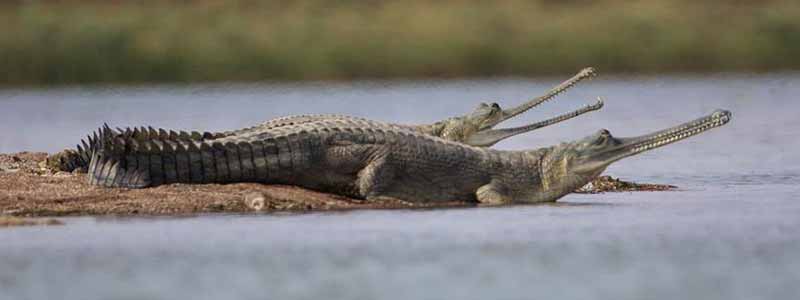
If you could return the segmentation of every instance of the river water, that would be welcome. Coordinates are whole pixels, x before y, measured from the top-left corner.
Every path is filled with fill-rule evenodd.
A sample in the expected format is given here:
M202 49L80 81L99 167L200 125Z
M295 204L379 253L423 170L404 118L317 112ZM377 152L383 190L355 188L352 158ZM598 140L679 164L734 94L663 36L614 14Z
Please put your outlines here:
M67 226L0 229L0 299L321 299L325 298L388 299L793 299L800 295L800 133L800 73L777 74L650 77L609 77L589 82L505 125L516 125L552 116L604 97L607 105L602 111L506 141L496 146L505 149L533 148L578 138L605 127L618 136L638 135L699 117L721 107L734 113L730 124L682 142L616 163L606 173L626 179L679 185L680 191L568 195L554 205L428 210L373 210L291 215L209 215L175 218L65 218ZM304 113L343 113L402 123L421 123L470 111L480 100L496 101L507 106L524 101L556 83L556 79L491 79L455 81L390 81L284 84L232 84L137 87L106 87L0 90L0 152L58 150L74 144L79 138L106 121L113 126L150 124L161 127L206 130L224 130L247 126L277 116Z

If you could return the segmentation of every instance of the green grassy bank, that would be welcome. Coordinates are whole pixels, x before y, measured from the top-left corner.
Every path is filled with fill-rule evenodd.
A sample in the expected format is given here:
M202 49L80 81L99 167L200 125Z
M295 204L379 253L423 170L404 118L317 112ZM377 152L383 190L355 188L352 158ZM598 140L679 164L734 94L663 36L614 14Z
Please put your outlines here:
M672 1L664 0L640 1L330 1L30 1L0 4L0 85L118 82L164 82L258 80L270 79L287 80L405 77L447 77L568 73L585 66L595 66L605 72L754 71L800 69L800 1Z

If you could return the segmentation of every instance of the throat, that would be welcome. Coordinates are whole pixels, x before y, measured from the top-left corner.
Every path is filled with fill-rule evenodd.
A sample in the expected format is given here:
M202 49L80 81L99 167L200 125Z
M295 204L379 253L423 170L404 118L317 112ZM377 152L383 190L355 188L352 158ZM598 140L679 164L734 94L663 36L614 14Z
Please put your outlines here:
M570 193L579 188L584 186L593 179L601 174L605 168L600 168L589 173L581 173L575 172L571 161L567 155L561 155L559 149L549 149L543 149L542 159L541 157L539 167L542 186L542 191L552 195L562 196Z

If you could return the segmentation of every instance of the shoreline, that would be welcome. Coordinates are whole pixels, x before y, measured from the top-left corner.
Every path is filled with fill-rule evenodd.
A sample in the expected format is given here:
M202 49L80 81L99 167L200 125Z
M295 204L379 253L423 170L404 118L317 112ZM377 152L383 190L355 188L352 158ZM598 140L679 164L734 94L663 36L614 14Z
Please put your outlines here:
M57 171L48 167L48 153L21 152L10 154L0 154L0 191L0 218L6 218L11 225L34 225L38 223L53 223L46 220L20 220L15 218L74 216L95 216L106 215L119 216L182 215L207 213L290 212L329 211L359 209L398 209L421 208L472 207L477 203L455 201L431 204L400 201L367 201L314 191L294 186L251 183L217 184L173 184L144 189L109 189L90 185L84 178L85 174ZM608 176L602 176L577 192L588 193L671 190L677 187L666 185L640 184L622 181Z

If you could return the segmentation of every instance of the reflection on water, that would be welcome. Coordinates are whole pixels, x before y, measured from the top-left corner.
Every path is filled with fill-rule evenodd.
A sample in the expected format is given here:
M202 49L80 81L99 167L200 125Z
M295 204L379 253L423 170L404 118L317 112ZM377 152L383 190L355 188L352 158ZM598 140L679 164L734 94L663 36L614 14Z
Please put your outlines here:
M353 211L291 215L210 215L182 218L67 218L68 226L0 229L0 299L108 299L333 298L596 299L709 299L791 299L800 293L800 216L799 188L800 172L800 123L797 118L800 75L784 75L666 78L620 78L587 83L506 126L542 119L577 107L599 95L608 99L603 111L501 143L500 148L515 149L547 145L586 135L604 127L621 136L635 135L677 124L723 107L734 112L731 124L686 141L615 164L607 173L628 179L679 185L680 191L581 195L570 195L558 204L430 210ZM0 91L0 152L27 150L53 151L67 146L104 121L119 126L145 124L175 128L221 130L247 126L275 116L300 113L345 113L404 123L428 122L468 111L481 99L513 104L537 94L556 81L535 82L524 80L341 83L337 84L254 85Z

